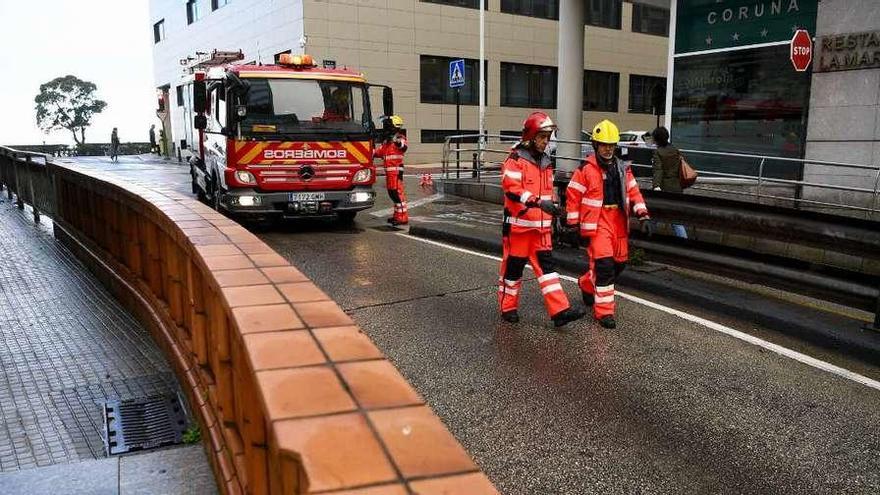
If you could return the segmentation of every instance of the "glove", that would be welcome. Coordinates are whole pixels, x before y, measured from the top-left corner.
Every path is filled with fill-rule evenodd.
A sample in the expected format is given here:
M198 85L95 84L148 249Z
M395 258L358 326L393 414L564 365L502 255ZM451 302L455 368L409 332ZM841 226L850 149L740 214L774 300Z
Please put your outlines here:
M642 232L646 234L649 237L653 237L655 230L655 226L654 222L650 221L650 219L647 215L639 219Z
M560 211L557 205L550 200L540 200L538 205L542 211L551 215L556 216L560 215Z

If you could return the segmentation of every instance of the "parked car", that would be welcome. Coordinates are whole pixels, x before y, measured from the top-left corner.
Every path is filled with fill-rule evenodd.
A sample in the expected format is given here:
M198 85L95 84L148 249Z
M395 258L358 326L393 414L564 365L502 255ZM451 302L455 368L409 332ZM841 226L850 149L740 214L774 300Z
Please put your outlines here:
M653 145L653 140L649 132L645 131L639 131L629 130L620 133L620 145L629 146L645 146L645 147Z

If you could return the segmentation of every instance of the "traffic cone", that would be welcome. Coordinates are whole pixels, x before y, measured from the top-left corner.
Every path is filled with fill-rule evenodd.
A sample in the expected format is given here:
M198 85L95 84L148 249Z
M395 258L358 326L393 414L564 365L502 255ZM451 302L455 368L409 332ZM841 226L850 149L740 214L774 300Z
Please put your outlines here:
M433 187L433 180L430 173L426 173L421 175L420 183L420 187Z

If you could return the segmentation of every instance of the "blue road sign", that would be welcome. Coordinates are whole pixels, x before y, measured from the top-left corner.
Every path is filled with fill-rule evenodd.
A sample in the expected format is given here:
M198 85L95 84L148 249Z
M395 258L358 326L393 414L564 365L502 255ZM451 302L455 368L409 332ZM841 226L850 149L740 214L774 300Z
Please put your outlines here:
M465 85L465 68L463 59L450 61L449 70L449 88L459 88Z

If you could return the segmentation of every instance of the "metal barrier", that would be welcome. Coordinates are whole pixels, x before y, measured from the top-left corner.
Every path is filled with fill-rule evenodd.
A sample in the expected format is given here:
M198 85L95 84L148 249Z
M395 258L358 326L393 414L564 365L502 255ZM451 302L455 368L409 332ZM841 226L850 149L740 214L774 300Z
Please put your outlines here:
M7 189L7 197L12 201L14 193L17 206L23 210L26 203L32 207L35 221L39 223L41 211L51 216L56 212L54 182L47 165L50 156L40 153L14 150L6 147L0 147L0 184Z
M696 184L689 189L689 193L709 196L726 195L731 199L760 203L772 202L778 205L799 208L809 208L836 214L871 219L880 218L880 166L733 153L692 150L681 150L701 176ZM515 136L483 134L485 145L462 147L465 141L478 141L480 134L448 136L443 147L442 174L445 179L473 179L496 178L504 159L510 153L510 148L519 138ZM622 158L631 160L635 175L640 178L650 177L652 148L633 146L621 146ZM846 178L851 182L864 182L862 186L824 183L804 177L808 164L810 172L825 171L820 175L832 175L839 178ZM580 163L592 149L591 143L582 141L558 140L559 143L579 144L581 148L581 156L575 157L557 155L555 160ZM731 169L741 169L741 173L727 172L701 166L700 159ZM469 170L463 170L459 158L463 153L467 156L474 155Z

